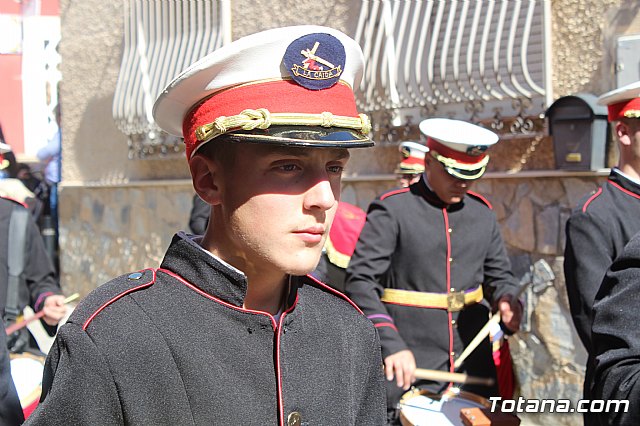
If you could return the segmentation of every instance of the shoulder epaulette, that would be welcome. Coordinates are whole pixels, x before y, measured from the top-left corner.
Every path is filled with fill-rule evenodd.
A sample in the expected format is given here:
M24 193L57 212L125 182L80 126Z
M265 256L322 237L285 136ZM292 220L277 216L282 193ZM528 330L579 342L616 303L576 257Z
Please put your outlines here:
M383 194L379 197L380 200L384 200L384 199L389 197L395 195L399 194L404 193L410 190L407 186L406 188L402 188L391 190Z
M478 193L471 191L467 191L467 194L480 201L484 204L490 209L493 210L492 204L483 196Z

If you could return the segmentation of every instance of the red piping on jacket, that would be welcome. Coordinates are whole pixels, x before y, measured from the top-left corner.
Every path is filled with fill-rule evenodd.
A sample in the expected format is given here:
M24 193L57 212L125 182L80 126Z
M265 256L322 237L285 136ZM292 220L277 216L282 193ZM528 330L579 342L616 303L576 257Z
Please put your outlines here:
M407 188L403 188L395 190L393 190L382 195L380 198L381 201L388 197L396 194L403 193L409 191L409 190L408 186Z
M148 282L124 291L115 296L97 309L85 322L82 327L83 331L85 331L93 319L108 306L126 295L151 285L155 282L156 278L156 270L150 268L139 271L140 272L151 270L152 272L152 279Z
M29 207L27 203L23 202L11 197L5 196L1 196L0 198L3 198L12 201L21 205L27 209L29 209Z
M602 188L599 188L596 193L591 196L585 203L582 209L582 212L585 213L589 204L602 193Z
M489 208L491 210L493 210L492 204L483 196L473 191L468 190L467 193L479 199L485 203Z
M626 194L638 199L640 199L640 195L639 195L628 190L622 187L618 184L612 181L608 181L608 183L609 183L618 189Z
M310 275L307 275L307 277L324 288L328 290L334 294L340 297L350 303L360 314L364 315L364 314L358 306L348 297L344 294L337 290L320 281L314 277Z
M451 259L451 243L449 231L449 225L448 214L446 208L442 209L444 219L445 229L444 231L445 233L447 245L446 270L447 294L450 293L451 283L451 272L450 268L451 262L448 260ZM449 340L449 350L450 368L450 372L455 372L454 364L454 360L452 355L453 349L453 331L451 322L452 320L452 313L449 311L447 311L448 322Z
M173 277L181 282L191 289L195 291L203 296L232 309L242 312L265 315L270 318L276 334L276 363L275 367L277 378L279 425L284 426L284 404L282 392L282 382L280 362L280 340L283 321L285 316L292 311L297 304L298 300L298 296L296 294L296 299L292 305L285 311L281 314L278 325L276 324L275 319L272 315L267 312L248 309L239 307L217 298L205 292L171 271L160 269L159 270Z
M381 327L389 327L393 329L397 332L398 331L397 327L392 323L386 322L384 323L374 323L374 327L378 328Z

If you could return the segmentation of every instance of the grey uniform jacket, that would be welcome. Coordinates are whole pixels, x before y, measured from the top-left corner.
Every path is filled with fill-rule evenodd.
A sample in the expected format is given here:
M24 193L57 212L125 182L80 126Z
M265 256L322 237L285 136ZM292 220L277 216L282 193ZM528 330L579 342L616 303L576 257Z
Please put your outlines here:
M379 342L374 327L345 297L308 277L293 277L287 307L277 324L272 315L242 308L247 286L245 275L211 257L184 234L179 232L174 238L159 269L149 269L120 277L98 288L83 300L60 331L47 360L43 388L43 400L27 424L40 425L98 424L173 425L267 425L292 423L315 425L377 425L385 422L385 406Z

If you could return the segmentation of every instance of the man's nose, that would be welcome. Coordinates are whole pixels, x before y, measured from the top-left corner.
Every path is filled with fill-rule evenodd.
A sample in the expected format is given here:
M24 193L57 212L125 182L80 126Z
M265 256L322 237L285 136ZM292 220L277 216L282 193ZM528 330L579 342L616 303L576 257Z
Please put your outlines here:
M337 201L330 183L327 179L317 181L313 186L311 186L305 195L304 206L307 210L316 209L327 210L334 206Z
M460 187L461 188L467 188L469 184L468 181L459 179L456 179L456 186Z

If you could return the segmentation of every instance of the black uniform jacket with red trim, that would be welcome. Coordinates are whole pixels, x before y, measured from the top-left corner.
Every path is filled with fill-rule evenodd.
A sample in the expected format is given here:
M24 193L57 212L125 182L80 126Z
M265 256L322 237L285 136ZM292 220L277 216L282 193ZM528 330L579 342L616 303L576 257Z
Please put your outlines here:
M609 267L635 233L640 232L640 185L626 178L614 169L606 183L595 192L584 197L573 211L566 225L566 240L564 268L568 297L573 321L579 336L588 351L591 351L591 327L593 302L606 272Z
M488 309L479 303L449 315L447 310L405 306L381 302L380 298L385 288L441 293L470 290L482 284L485 297L492 304L507 293L516 294L518 286L511 270L495 215L485 202L477 196L469 194L459 204L445 205L427 186L423 178L409 187L388 192L370 204L365 224L347 270L346 292L376 325L381 339L383 358L407 348L414 353L418 367L448 371L452 369L453 358L458 355L488 320ZM484 377L496 376L488 338L463 364L461 371ZM473 392L485 394L496 392L495 388L473 389Z
M640 304L640 231L627 244L608 270L597 294L593 309L593 323L592 327L593 355L595 359L595 370L592 381L592 398L609 401L624 400L629 402L628 412L621 410L591 414L603 425L640 425L640 326L640 312L637 308Z
M123 425L267 425L286 424L291 413L297 412L303 425L380 425L386 422L383 381L378 337L373 326L346 297L309 277L293 277L287 308L277 324L270 314L242 309L247 283L244 274L225 265L203 250L185 234L179 233L174 238L159 269L143 270L141 275L122 276L98 288L82 301L59 333L46 362L42 401L27 423L35 425Z

